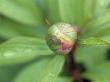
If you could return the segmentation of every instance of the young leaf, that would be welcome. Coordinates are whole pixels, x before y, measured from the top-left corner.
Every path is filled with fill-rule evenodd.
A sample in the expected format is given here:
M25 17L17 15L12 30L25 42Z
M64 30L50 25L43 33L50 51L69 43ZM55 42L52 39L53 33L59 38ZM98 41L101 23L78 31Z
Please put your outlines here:
M10 18L20 22L23 23L29 24L32 25L42 24L43 22L43 21L41 13L37 7L32 0L15 0L17 1L13 0L0 0L0 14L4 15Z
M41 39L37 38L21 37L17 37L19 38L16 38L9 40L6 42L0 45L0 65L13 64L19 63L23 63L31 60L37 57L37 56L44 55L49 55L53 53L47 46L45 41Z
M50 56L49 58L49 56L42 59L32 64L27 67L22 71L21 72L15 79L13 82L57 82L55 80L60 72L63 66L64 62L64 57L60 55L56 55L54 56Z
M107 42L100 39L100 38L91 37L86 39L82 39L79 41L79 45L82 46L110 46L110 43L107 43Z

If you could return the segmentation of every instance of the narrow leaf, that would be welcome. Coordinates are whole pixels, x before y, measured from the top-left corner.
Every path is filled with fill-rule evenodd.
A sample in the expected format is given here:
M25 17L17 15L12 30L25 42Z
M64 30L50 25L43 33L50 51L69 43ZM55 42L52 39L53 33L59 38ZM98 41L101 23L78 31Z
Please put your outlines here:
M91 37L86 39L82 39L79 41L79 45L82 46L110 46L110 43L107 43L107 42L100 39L100 38Z
M60 55L55 55L57 56L50 56L49 58L49 56L39 60L39 61L36 62L32 64L27 67L22 71L21 72L15 79L13 82L43 82L41 81L46 82L57 82L55 80L60 72L63 66L64 62L64 57Z
M33 25L42 24L43 22L41 13L37 7L32 0L15 0L17 1L13 0L0 0L0 14L5 15L5 16L15 20L19 22L28 24Z
M0 45L0 65L11 64L21 63L29 61L37 57L37 56L44 55L48 55L52 54L52 51L49 49L44 40L37 38L23 37L19 37L17 38L16 38L9 40L6 42Z

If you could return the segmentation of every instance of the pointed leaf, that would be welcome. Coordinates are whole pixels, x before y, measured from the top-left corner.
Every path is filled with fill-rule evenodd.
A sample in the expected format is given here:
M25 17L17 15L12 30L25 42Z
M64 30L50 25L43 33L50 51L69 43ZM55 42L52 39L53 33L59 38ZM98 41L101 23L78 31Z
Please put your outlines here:
M46 44L46 42L44 40L36 38L24 37L20 37L16 38L9 40L6 42L0 45L0 65L11 64L21 63L29 61L37 57L37 56L44 55L49 55L53 53L48 47Z
M79 43L80 46L110 46L110 43L106 43L108 42L101 40L100 38L90 37L92 38L82 39L80 40Z
M32 0L15 0L17 1L13 0L0 0L0 14L5 15L5 16L15 20L19 22L28 24L33 25L42 24L43 22L41 13L37 7Z
M55 80L60 72L63 66L64 62L64 57L60 55L56 55L54 56L50 56L49 58L49 56L42 59L32 64L27 67L17 76L13 82L57 82Z

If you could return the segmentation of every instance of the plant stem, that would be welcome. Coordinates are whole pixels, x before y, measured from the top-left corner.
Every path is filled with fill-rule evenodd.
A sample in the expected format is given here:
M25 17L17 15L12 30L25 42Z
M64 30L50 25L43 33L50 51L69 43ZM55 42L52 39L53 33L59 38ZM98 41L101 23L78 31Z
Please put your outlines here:
M75 49L71 49L73 50L69 53L69 58L70 62L69 60L70 68L70 69L72 76L74 82L83 82L79 72L77 68L77 65L76 64L74 52L75 52L77 45L73 48Z

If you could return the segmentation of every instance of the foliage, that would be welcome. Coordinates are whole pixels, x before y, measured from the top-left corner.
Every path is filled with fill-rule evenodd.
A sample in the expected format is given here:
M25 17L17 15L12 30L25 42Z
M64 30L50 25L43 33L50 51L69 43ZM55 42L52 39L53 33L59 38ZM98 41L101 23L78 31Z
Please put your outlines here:
M0 43L1 41L0 48L0 82L72 82L70 77L67 75L62 75L63 73L61 74L63 67L65 59L64 56L58 55L53 53L48 47L45 41L45 36L47 32L49 26L54 24L55 23L61 22L70 23L70 24L79 26L81 32L78 38L78 42L79 46L76 51L75 54L77 63L81 63L85 66L86 70L85 72L81 73L82 77L88 79L92 82L109 82L110 80L109 75L110 77L110 67L109 63L106 58L106 53L109 47L110 43L110 0L0 0Z

